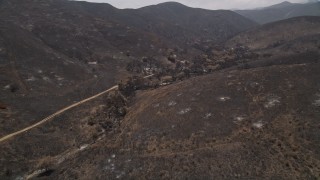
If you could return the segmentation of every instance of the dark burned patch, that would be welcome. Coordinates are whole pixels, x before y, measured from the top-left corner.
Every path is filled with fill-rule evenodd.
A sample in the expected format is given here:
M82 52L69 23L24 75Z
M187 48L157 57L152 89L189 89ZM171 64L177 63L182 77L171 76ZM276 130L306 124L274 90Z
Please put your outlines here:
M15 84L11 84L5 87L5 89L6 89L12 93L17 93L15 92L19 91L20 87L19 89L19 85Z
M0 102L0 109L3 109L4 110L8 108L6 105Z
M12 174L13 174L11 169L5 169L5 171L4 175L8 177L12 176Z
M47 169L43 172L41 173L36 177L45 177L49 176L56 171L53 169Z
M16 85L12 85L10 88L10 92L14 93L18 91L19 89L20 88Z

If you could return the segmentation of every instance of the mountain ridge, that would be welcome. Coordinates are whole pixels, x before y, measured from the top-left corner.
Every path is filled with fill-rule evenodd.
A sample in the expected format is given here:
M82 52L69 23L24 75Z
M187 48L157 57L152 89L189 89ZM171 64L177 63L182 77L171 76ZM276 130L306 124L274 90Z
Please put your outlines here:
M236 10L235 12L239 13L241 15L261 24L264 24L289 18L303 16L320 16L320 2L317 2L301 4L295 3L285 2L283 3L277 4L269 7L251 10Z

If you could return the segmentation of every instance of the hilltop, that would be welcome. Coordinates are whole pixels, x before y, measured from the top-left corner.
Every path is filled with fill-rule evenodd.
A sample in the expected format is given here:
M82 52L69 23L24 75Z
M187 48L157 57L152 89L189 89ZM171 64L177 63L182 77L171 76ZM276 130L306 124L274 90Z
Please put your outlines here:
M315 2L303 4L295 3L291 3L287 1L268 7L251 10L240 10L234 11L252 20L261 24L264 24L277 21L295 17L304 16L320 16L320 2Z

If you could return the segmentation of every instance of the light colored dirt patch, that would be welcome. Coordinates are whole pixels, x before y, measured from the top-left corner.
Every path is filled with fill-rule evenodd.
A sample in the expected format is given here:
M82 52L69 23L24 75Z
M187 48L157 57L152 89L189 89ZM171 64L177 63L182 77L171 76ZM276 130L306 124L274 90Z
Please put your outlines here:
M260 120L260 121L253 123L252 126L259 129L263 128L264 124L263 121Z
M218 97L218 101L225 102L231 100L231 98L227 96L221 96L223 97Z
M177 103L174 101L170 101L168 104L168 106L175 106Z
M26 80L26 81L31 82L36 80L37 79L33 76L31 76L27 79Z
M182 109L182 110L177 113L181 115L182 115L187 113L191 111L191 108L185 108L187 109Z
M276 106L282 102L280 100L281 98L275 95L269 95L271 96L267 97L267 101L264 103L264 107L267 108L271 108Z
M234 120L233 122L237 124L238 124L244 121L245 119L245 117L243 116L236 116L235 115Z
M313 105L319 107L320 107L320 94L316 94L317 98L318 99L314 100Z
M210 119L208 118L212 117L213 114L212 113L208 113L206 114L205 114L204 118L206 119Z

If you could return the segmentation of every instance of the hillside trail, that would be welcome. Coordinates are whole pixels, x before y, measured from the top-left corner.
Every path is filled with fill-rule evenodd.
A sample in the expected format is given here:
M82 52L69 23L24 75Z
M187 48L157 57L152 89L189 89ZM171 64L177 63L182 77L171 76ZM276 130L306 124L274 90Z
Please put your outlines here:
M23 129L7 135L1 138L0 139L0 143L1 143L9 139L19 135L30 130L39 126L51 120L65 112L73 108L85 103L103 95L114 90L116 90L118 89L118 85L116 85L106 90L95 95L80 101L73 104L62 109L47 117L38 122ZM152 73L151 75L150 75L143 77L145 79L154 76Z
M36 123L23 129L10 134L5 136L0 139L0 143L5 141L16 136L25 132L41 125L47 122L52 119L68 110L94 99L102 95L114 90L118 88L118 85L116 85L107 90L93 96L75 103L58 111L51 115Z

